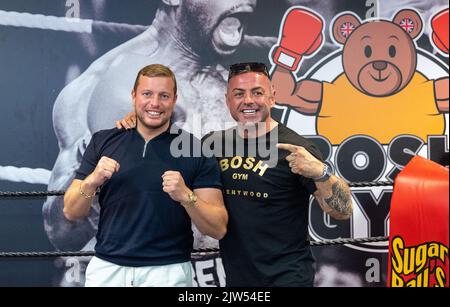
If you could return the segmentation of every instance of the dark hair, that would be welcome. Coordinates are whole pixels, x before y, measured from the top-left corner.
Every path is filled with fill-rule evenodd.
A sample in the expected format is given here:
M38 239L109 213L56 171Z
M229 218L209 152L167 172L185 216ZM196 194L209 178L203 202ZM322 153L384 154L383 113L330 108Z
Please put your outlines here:
M245 63L241 63L233 64L229 67L229 72L228 81L233 77L240 74L248 72L254 72L261 73L268 77L270 79L269 73L267 68L265 64L264 63L254 62L249 62Z
M177 92L177 85L176 78L172 70L165 66L160 64L151 64L141 69L138 74L135 81L133 89L136 91L139 83L139 80L141 76L152 77L167 77L171 78L174 84L174 93L176 96Z

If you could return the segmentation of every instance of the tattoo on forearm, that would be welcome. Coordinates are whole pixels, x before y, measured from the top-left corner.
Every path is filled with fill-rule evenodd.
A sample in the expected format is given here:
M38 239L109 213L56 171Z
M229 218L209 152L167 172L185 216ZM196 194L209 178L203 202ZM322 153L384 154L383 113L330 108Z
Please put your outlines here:
M330 207L338 212L349 216L352 212L351 199L350 190L345 186L346 185L339 180L332 185L332 195L330 198L326 198L325 201Z

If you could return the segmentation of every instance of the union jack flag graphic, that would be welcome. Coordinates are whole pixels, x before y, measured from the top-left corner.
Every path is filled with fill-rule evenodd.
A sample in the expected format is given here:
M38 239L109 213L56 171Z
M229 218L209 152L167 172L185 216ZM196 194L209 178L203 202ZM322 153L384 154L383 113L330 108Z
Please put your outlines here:
M414 22L409 18L404 18L400 21L400 25L407 33L411 33L414 29Z
M344 37L348 37L355 29L355 25L349 22L345 22L345 23L341 25L340 29L341 33Z

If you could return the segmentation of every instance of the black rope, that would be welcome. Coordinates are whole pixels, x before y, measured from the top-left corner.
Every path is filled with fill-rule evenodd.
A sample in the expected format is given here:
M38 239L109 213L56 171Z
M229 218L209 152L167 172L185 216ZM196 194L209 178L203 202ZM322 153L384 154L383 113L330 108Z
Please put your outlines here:
M393 184L392 182L388 181L380 181L376 182L352 182L348 183L349 187L375 187L388 186L392 186Z
M65 191L32 191L30 192L0 192L0 197L11 197L18 198L22 197L26 198L31 197L38 197L57 196L63 196L65 193Z
M0 258L21 258L25 257L32 258L36 257L37 258L42 258L63 257L74 257L93 256L95 252L91 251L81 251L71 252L73 251L66 252L62 252L59 251L55 252L4 252L0 253Z
M347 244L364 243L379 242L384 241L388 241L390 237L384 236L378 236L380 237L359 238L350 239L348 238L344 238L331 240L315 241L311 241L310 244L312 246L317 246L334 245Z
M65 191L41 191L19 192L14 192L10 191L2 192L0 190L0 198L4 197L5 198L9 197L12 198L46 197L51 196L63 196L65 193ZM379 181L377 182L352 182L348 183L350 187L371 187L392 186L394 183L387 181Z
M42 258L65 257L79 257L94 256L94 251L69 251L65 252L57 251L52 252L0 252L0 258ZM347 238L331 240L317 241L310 242L311 246L340 245L341 244L367 243L374 242L387 241L390 237L371 237L367 238L361 238L351 239ZM215 254L219 253L219 249L215 248L206 248L202 249L195 249L192 254L192 256L200 256L210 254Z

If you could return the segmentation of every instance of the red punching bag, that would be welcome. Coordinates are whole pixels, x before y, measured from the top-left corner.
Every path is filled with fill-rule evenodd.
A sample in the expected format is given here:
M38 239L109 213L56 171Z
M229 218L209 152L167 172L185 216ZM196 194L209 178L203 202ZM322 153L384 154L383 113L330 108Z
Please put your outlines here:
M449 241L449 170L445 167L416 155L404 168L395 179L390 211L390 231L388 277L388 285L392 287L449 287L449 261L448 257Z

